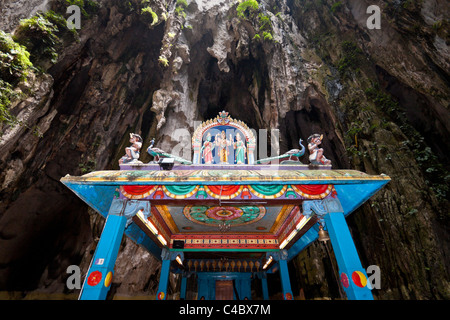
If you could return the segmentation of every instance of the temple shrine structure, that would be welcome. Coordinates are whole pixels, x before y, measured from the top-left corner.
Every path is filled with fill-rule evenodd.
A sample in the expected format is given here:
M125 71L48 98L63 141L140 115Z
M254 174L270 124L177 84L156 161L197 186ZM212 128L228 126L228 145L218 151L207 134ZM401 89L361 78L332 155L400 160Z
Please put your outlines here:
M193 160L184 159L154 147L154 139L146 151L154 156L154 160L145 164L138 160L143 141L138 134L130 134L130 145L120 162L120 170L96 171L80 176L65 176L60 181L107 220L79 296L83 300L105 300L110 287L120 243L124 234L162 262L156 299L163 300L168 298L169 273L181 274L179 299L186 299L186 285L189 278L197 280L197 299L269 299L267 274L279 272L283 299L290 300L294 297L287 263L316 240L330 240L337 264L339 279L348 299L372 300L373 296L365 269L362 265L345 219L386 184L391 180L387 175L371 175L353 170L335 170L319 145L323 137L316 133L307 139L307 148L300 143L300 148L272 158L256 159L255 148L257 142L254 133L243 122L232 119L227 112L221 112L216 118L203 122L192 135ZM252 282L261 280L262 297L252 297ZM309 150L309 163L303 164L299 158L305 154L305 149Z

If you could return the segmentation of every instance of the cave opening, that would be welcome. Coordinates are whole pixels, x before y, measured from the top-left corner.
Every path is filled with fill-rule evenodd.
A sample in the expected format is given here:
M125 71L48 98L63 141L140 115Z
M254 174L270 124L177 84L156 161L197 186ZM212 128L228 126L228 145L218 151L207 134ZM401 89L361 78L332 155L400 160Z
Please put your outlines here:
M263 150L263 157L273 155L271 143L271 129L263 114L270 98L270 81L267 63L262 45L250 45L248 55L237 57L235 53L229 53L226 62L229 68L228 73L221 70L217 59L208 53L207 48L213 44L213 37L206 32L201 42L192 47L191 60L204 62L196 65L197 69L199 65L202 69L190 70L191 78L198 79L197 100L197 106L200 120L214 119L222 110L229 112L230 116L245 123L256 132L258 142L256 147L255 154L257 158L261 157L259 149ZM260 146L259 143L266 144L264 152L264 146ZM262 133L259 129L266 129Z
M230 71L228 72L221 71L218 66L218 62L216 58L209 56L205 64L204 75L199 84L198 89L198 109L200 114L203 119L207 119L214 118L222 110L228 111L233 118L238 119L244 122L251 128L257 130L265 127L262 117L262 113L264 109L267 89L269 80L267 68L264 58L256 58L250 53L249 57L233 62L232 58L227 60Z

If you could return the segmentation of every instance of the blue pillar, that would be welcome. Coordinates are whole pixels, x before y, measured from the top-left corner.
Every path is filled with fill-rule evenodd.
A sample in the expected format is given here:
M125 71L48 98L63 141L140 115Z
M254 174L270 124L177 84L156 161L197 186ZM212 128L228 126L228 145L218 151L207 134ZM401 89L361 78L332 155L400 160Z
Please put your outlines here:
M234 294L235 299L243 300L246 298L251 301L251 278L241 277L239 277L234 280L235 282L236 290L238 294L237 298Z
M340 279L349 300L373 300L373 296L370 289L368 287L367 275L361 264L357 251L346 222L343 212L330 212L324 216L325 225L329 234L334 253L338 264Z
M267 275L264 273L261 278L262 289L263 297L264 300L269 300L268 287L267 279Z
M280 270L280 275L282 287L282 291L284 300L292 300L293 298L290 282L289 274L288 270L287 261L286 259L280 259L278 262Z
M249 301L250 300L252 299L251 294L251 278L249 279L242 279L241 282L241 298L243 301L246 297Z
M180 296L180 300L185 300L186 298L187 281L187 277L183 272L181 281Z
M167 289L169 280L170 270L170 263L171 265L170 255L167 249L164 248L162 254L162 263L159 282L158 290L156 295L156 299L159 300L166 300L167 296Z
M104 300L110 288L115 262L118 254L119 248L123 235L127 218L124 216L109 214L106 220L104 228L102 232L101 237L86 277L80 296L80 300Z
M207 300L215 300L215 296L216 280L214 279L208 279L207 283L208 287L208 295L206 297Z
M199 300L203 297L205 300L209 300L209 289L208 280L207 278L199 277L198 278L198 291L197 300Z

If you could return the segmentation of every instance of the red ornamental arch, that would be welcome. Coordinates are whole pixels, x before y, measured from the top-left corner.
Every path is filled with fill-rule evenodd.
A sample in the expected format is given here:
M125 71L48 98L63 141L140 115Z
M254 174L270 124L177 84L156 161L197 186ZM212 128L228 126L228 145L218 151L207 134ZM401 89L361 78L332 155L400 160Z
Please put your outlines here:
M126 186L123 186L123 190L129 194L134 195L141 195L148 192L152 190L155 186L151 185L130 185Z
M309 195L319 195L324 193L328 190L331 185L314 185L310 184L312 185L295 185L295 187L296 187L302 192Z
M243 185L208 185L206 186L205 187L205 191L212 197L218 199L230 199L234 198L239 195L242 191L244 187Z
M153 185L124 185L120 187L120 188L123 195L130 199L141 199L146 197L151 194L154 190L153 189L157 186Z
M231 195L235 193L239 190L241 186L239 185L211 185L206 187L212 192L217 195L222 195L227 196Z

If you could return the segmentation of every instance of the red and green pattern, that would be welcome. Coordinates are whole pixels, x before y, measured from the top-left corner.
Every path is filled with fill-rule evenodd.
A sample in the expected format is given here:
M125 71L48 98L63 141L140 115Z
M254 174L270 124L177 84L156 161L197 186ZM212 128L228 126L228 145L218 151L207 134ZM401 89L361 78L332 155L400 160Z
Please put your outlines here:
M120 187L121 192L126 198L133 199L143 199L147 198L154 199L184 199L193 198L198 199L199 197L205 199L205 196L215 199L228 200L237 198L242 199L275 199L284 198L288 199L292 197L302 199L322 199L330 195L335 197L336 193L332 184L318 185L291 185L277 184L273 185L257 184L251 185L125 185Z

